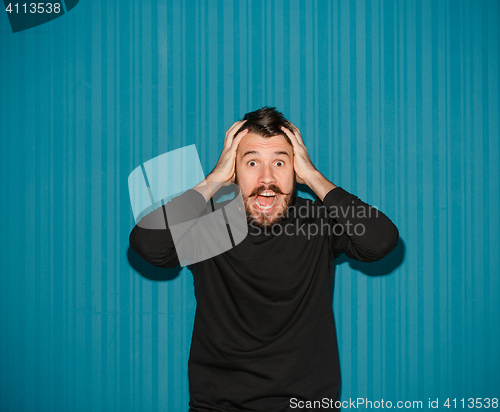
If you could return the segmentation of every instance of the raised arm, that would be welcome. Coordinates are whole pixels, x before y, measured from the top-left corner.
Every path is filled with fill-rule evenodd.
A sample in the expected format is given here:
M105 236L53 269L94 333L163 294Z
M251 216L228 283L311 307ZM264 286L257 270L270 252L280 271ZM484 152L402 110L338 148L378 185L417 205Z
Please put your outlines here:
M358 197L338 187L328 192L323 201L323 205L327 207L333 227L332 234L331 248L335 257L339 256L343 252L350 258L365 262L377 261L389 254L397 245L399 237L398 229L388 217L377 209L362 201Z
M173 199L163 206L150 213L138 222L130 234L129 243L134 251L149 263L161 267L174 267L180 264L176 251L175 242L169 227L179 224L182 226L181 233L189 232L186 222L194 222L198 218L212 211L208 201L222 185L234 182L234 169L236 152L239 142L244 135L248 133L246 129L238 133L237 132L246 121L239 121L234 123L226 133L223 150L216 166L206 179L192 189ZM192 244L194 248L198 245Z
M292 143L294 150L294 166L297 182L307 184L328 209L333 227L332 243L331 247L335 257L345 252L348 257L365 262L380 260L393 250L397 245L399 237L398 229L388 217L378 210L365 203L355 196L330 182L315 168L310 159L299 130L295 126L292 131L284 127L282 129L287 135Z

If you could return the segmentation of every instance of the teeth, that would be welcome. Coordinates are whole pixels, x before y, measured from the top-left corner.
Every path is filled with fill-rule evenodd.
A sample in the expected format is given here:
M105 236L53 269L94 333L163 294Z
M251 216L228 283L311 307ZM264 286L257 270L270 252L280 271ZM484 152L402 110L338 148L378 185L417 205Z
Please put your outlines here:
M275 193L273 192L264 192L260 194L260 196L271 197L271 196L275 196Z
M275 197L272 204L268 206L264 206L260 205L259 200L258 202L258 197L256 197L255 202L258 208L262 209L263 210L267 210L271 208L276 204L277 200L277 196L275 196ZM264 196L268 196L270 195L266 195Z

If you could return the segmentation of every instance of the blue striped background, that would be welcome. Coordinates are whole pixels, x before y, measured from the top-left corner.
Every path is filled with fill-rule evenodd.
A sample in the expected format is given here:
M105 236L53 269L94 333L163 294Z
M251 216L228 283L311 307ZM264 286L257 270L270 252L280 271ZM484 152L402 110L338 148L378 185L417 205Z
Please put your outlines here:
M320 1L82 1L68 14L36 28L12 34L6 13L0 11L1 255L0 300L0 411L186 411L188 399L187 362L195 305L191 273L167 272L168 281L149 280L134 270L127 240L133 221L126 180L132 169L157 155L190 144L196 144L206 174L217 162L225 130L246 112L273 104L300 128L314 164L335 183L384 211L400 228L401 242L394 256L403 254L402 263L386 276L374 276L392 261L368 266L345 261L337 266L334 308L338 327L343 379L342 399L366 397L372 400L422 400L427 407L428 399L500 397L500 313L499 226L500 2L496 0Z

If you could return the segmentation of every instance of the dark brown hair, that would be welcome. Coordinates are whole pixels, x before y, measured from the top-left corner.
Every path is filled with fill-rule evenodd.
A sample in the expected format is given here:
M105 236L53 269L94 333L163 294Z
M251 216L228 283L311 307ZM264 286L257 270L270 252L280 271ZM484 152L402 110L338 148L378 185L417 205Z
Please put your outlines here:
M252 112L246 113L242 120L247 120L241 127L236 134L243 130L247 129L251 132L259 135L263 137L270 137L278 135L283 135L289 144L293 146L285 132L281 129L281 125L293 132L295 128L283 115L282 113L278 111L273 107L268 107L266 106Z

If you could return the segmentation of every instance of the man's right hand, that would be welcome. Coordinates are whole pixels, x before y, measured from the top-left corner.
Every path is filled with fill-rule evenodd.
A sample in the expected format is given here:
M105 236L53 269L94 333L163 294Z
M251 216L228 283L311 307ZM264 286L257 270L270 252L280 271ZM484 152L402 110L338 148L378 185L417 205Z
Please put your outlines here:
M242 120L234 123L228 130L225 135L224 147L217 164L213 170L209 175L211 181L223 183L234 183L235 177L235 167L236 151L241 140L248 132L248 129L245 129L236 135L236 132L242 127L246 120Z
M205 181L196 186L194 189L200 192L205 198L208 201L221 186L226 183L234 183L235 179L235 169L236 151L241 140L248 132L248 128L236 134L246 121L245 119L234 123L227 131L225 135L224 147L217 164L210 174L206 177Z

